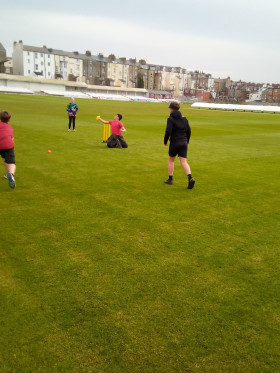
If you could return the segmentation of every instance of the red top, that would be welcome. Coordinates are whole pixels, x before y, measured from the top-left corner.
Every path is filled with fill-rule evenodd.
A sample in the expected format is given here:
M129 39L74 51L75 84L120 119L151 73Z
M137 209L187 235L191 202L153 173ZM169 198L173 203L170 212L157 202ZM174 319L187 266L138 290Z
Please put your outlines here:
M112 134L117 135L121 135L121 129L123 126L122 122L113 120L111 121L109 121L109 123L112 127Z
M10 149L14 148L13 134L13 130L11 126L7 123L3 122L0 122L0 149Z

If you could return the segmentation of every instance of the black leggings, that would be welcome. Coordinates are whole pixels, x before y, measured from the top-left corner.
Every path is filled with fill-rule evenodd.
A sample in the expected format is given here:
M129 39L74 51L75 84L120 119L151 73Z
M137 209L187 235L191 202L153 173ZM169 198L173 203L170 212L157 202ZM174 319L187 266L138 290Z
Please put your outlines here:
M75 130L75 118L77 117L73 116L69 116L69 129L71 129L71 124L73 119L73 130Z
M120 135L113 135L113 134L108 138L107 145L110 148L127 148L128 146L122 134Z

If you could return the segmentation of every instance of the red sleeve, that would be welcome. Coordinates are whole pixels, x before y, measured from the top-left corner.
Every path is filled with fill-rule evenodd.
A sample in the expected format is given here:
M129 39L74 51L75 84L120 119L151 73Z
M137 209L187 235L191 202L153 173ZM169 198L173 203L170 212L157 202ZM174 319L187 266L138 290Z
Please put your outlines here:
M9 125L11 138L13 138L13 127L12 129L11 125Z
M122 122L119 122L119 127L122 128L123 126Z

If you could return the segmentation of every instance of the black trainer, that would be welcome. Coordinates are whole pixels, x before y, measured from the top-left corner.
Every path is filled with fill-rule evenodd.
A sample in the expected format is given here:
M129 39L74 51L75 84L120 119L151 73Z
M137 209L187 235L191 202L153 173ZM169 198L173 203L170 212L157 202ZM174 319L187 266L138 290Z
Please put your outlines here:
M173 185L173 180L168 179L163 182L169 185Z
M188 189L192 189L193 188L195 184L195 181L192 177L190 180L189 178Z

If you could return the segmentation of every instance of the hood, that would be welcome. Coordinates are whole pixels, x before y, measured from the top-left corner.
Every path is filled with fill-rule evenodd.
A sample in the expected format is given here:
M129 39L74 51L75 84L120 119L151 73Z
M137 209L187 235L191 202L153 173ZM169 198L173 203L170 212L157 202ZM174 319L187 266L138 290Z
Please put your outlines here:
M172 118L177 119L181 119L182 117L182 115L180 111L176 110L174 110L170 115Z

